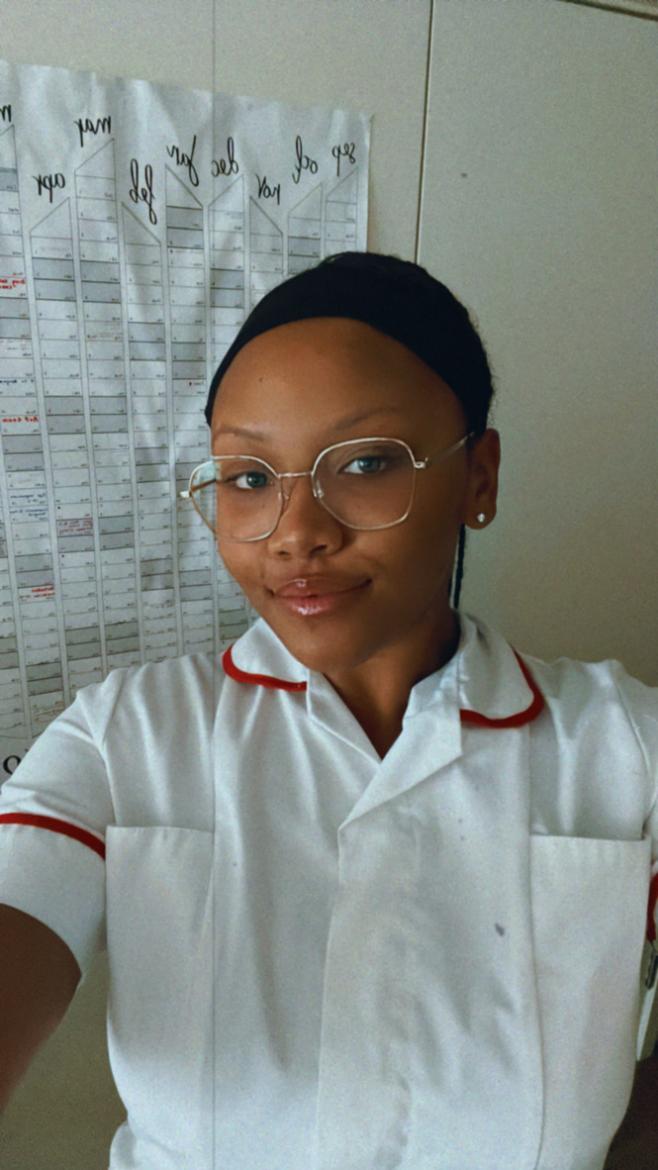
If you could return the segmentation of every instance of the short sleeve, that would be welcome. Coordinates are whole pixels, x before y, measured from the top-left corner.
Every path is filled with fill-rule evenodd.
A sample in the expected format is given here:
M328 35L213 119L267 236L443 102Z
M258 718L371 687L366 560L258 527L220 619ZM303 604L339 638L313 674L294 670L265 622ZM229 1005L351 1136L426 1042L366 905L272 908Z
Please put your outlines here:
M0 901L34 916L60 936L74 954L84 979L96 952L105 948L105 829L115 820L103 748L104 733L120 687L122 671L115 671L102 683L81 689L73 703L44 730L0 790Z
M651 836L651 879L647 923L647 938L653 942L658 936L658 688L648 686L627 673L620 663L614 661L614 679L620 700L631 723L645 762L652 796L651 804L644 828L647 835Z

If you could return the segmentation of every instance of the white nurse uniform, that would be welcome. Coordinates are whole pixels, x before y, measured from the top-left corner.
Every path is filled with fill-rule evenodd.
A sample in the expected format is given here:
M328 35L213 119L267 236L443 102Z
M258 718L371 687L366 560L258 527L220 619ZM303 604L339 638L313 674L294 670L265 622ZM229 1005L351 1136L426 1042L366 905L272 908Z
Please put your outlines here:
M544 662L518 654L484 622L460 613L461 641L453 659L411 689L401 733L383 760L328 680L297 661L261 618L220 658L199 654L113 671L103 682L83 689L31 748L0 796L0 899L42 920L65 939L85 974L95 950L107 946L109 967L108 1042L111 1067L128 1116L111 1143L110 1170L599 1170L629 1101L635 1059L642 950L658 878L658 693L629 676L619 663Z

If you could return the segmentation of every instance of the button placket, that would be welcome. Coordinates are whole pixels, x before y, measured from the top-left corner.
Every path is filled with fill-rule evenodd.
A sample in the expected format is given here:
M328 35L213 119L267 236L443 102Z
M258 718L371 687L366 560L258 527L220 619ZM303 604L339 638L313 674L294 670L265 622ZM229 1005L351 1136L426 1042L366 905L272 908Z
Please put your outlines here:
M339 829L340 882L332 916L326 956L317 1111L316 1170L361 1170L365 1166L391 1170L401 1164L408 1138L411 1091L410 1036L412 1006L409 989L411 904L417 879L413 856L413 834L404 816L391 817L387 810L381 810ZM389 865L394 854L397 866Z

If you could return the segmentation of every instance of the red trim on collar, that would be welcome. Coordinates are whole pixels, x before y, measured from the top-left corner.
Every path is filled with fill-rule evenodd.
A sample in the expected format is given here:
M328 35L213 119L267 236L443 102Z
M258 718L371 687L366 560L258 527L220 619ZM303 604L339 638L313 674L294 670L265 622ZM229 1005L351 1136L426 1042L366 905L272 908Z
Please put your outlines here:
M489 718L477 712L463 709L459 711L462 723L488 727L503 728L519 727L535 719L545 707L545 700L529 670L517 652L513 651L522 672L533 694L532 702L525 710L511 716L502 718Z
M521 726L535 719L543 709L545 704L543 696L529 670L516 651L514 652L521 670L532 691L533 697L532 702L525 710L511 716L502 718L490 718L474 711L460 709L460 716L462 723L480 726L500 728L509 728ZM306 682L291 682L271 676L243 671L234 663L232 655L232 645L222 654L222 662L225 672L237 682L258 684L271 688L277 688L290 691L305 691L307 687Z
M38 814L18 813L0 814L0 823L19 824L39 827L63 834L79 841L95 851L101 858L105 859L105 847L104 843L87 831L77 826L55 818Z
M222 656L222 664L226 673L236 681L246 683L259 684L266 687L283 689L290 691L305 691L307 686L306 682L291 682L270 676L243 671L234 663L232 655L232 646L229 646Z

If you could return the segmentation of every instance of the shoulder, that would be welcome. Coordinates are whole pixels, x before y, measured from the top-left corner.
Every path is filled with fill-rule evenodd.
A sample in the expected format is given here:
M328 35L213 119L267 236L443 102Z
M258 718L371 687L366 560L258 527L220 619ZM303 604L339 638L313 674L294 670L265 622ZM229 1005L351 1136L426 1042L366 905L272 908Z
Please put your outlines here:
M104 741L109 732L125 731L128 725L148 723L163 728L179 728L189 723L193 713L211 723L221 687L225 677L220 654L193 653L111 670L102 681L85 686L78 691L74 704L64 713L64 718L76 710L89 726L98 742Z
M521 652L521 657L533 676L544 698L548 714L566 734L576 734L577 729L586 727L591 734L598 734L614 751L632 744L642 753L649 771L655 774L658 767L658 687L648 685L630 674L619 660L584 661L563 657L548 662Z
M519 663L528 683L526 698L528 703L533 689L542 699L529 724L537 747L543 742L551 745L563 762L578 755L584 767L586 758L601 760L606 753L621 766L628 762L634 771L649 773L654 783L658 777L658 687L648 685L632 675L619 660L611 658L593 662L562 656L548 662L517 647L503 634L474 615L463 615L465 647L474 645L479 648L474 660L478 672L489 676L489 690L519 692Z
M541 688L547 702L567 708L580 709L584 707L613 706L622 707L631 718L646 712L658 713L658 687L648 685L630 674L622 663L614 658L597 661L587 661L563 657L548 661L521 651L520 655Z

